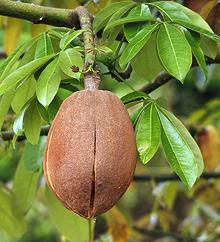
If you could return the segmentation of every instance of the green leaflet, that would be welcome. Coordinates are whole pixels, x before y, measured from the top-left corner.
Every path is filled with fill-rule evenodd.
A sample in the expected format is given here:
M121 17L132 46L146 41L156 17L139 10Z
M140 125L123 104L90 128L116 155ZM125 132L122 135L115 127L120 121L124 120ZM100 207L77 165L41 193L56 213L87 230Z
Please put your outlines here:
M44 136L41 136L37 145L32 145L31 143L27 142L26 142L23 153L22 158L22 160L24 163L26 170L30 172L35 172L41 169L43 159L43 155L47 138Z
M147 94L143 92L136 91L131 93L130 93L122 97L121 100L125 106L126 105L134 102L135 104L138 101L143 101L149 98L149 94L148 96Z
M10 91L6 93L1 97L0 104L0 131L2 126L3 125L6 114L7 114L11 104L12 98L13 100L14 92L12 91Z
M57 92L61 81L61 73L59 65L59 59L58 57L55 59L49 64L47 66L41 73L37 83L36 90L36 94L39 101L42 105L46 107L51 103Z
M41 117L38 111L35 100L33 100L30 105L27 109L24 116L23 125L25 135L27 139L30 143L34 145L38 143L39 138L41 129Z
M34 60L35 58L35 53L37 45L38 38L37 38L35 39L34 39L30 46L29 46L24 54L24 55L21 59L19 63L18 67L20 67L27 64L28 63Z
M125 67L129 62L131 59L135 57L148 41L151 35L156 29L158 26L158 24L153 24L155 25L151 25L147 26L140 31L128 44L123 51L121 56L119 60L119 63L121 67Z
M37 40L37 44L35 54L35 59L36 59L49 55L53 54L54 52L51 39L50 38L46 32L44 33L42 33L42 34L38 41Z
M71 212L64 207L55 196L49 189L50 188L46 187L45 196L46 194L47 205L49 210L49 214L53 222L56 226L59 231L70 241L75 242L84 242L89 240L89 221Z
M151 102L144 108L136 126L136 136L137 148L139 152L141 161L145 164L149 161L150 161L158 149L160 143L161 135L161 126L157 111L156 107L155 109L155 104Z
M6 77L8 76L13 69L13 68L15 64L24 52L27 47L27 46L29 43L29 42L27 43L23 43L25 44L21 45L4 61L0 67L0 82Z
M192 187L196 180L201 174L203 170L204 164L203 166L203 161L201 153L196 143L182 123L171 113L161 107L158 107L158 113L160 118L162 129L161 137L162 143L166 157L170 165L175 172L181 179L187 187Z
M16 92L12 101L11 106L15 113L19 113L24 106L34 95L36 88L36 81L34 75L32 75L26 79L16 90Z
M12 194L8 192L9 191L5 189L1 183L0 185L0 230L2 230L6 232L10 237L15 238L20 238L24 233L26 229L26 224L24 220L24 218L18 218L13 212L12 208L12 204L14 201Z
M182 82L184 82L183 81L191 66L192 62L192 55L190 46L186 39L184 35L178 28L173 25L164 22L160 27L157 38L157 48L159 57L163 65L163 66L167 71L170 74Z
M205 56L207 56L213 59L215 59L217 55L218 52L217 43L213 40L205 36L201 36L200 46Z
M180 4L173 2L163 1L159 1L157 2L152 3L148 4L151 5L155 7L164 15L166 19L175 23L177 23L187 28L206 36L212 39L217 42L220 42L220 37L213 33L212 29L210 27L206 22L200 15L193 11L187 8Z
M208 77L208 70L205 59L203 52L200 46L200 36L198 34L187 31L186 33L185 31L185 35L192 49L192 51L197 61L197 62L202 70L207 81Z
M83 67L83 60L81 56L80 52L74 49L66 49L65 51L61 51L59 55L59 65L62 71L68 76L78 79L80 79L81 74ZM72 71L72 66L80 68L79 69L79 71L75 72Z
M124 34L128 42L130 42L137 34L139 32L145 27L150 24L146 22L139 22L137 23L128 23L124 25Z
M132 9L126 17L122 18L119 19L119 18L114 21L109 21L109 22L106 27L105 30L107 30L114 27L128 23L140 22L147 21L151 21L155 22L156 19L153 17L148 6L145 4L139 4L139 5Z
M26 170L23 159L21 160L18 165L16 170L15 177L13 181L12 194L13 192L13 200L12 207L15 214L20 217L24 216L28 212L32 205L36 196L36 194L38 186L38 182L40 174L40 172L31 172Z
M84 30L80 29L82 30L72 31L74 32L69 32L64 35L60 41L60 49L64 50L70 43L82 33L86 30Z
M139 76L145 80L147 81L151 81L159 72L164 71L164 69L159 59L156 46L157 31L155 31L151 36L148 41L139 53L131 60L131 64L134 70L137 74Z
M47 63L50 59L54 57L54 55L50 55L32 61L25 65L19 68L10 74L4 79L0 85L0 95L4 94L6 92L15 88L19 82L23 81L26 78L31 75L43 65Z
M105 27L111 16L117 11L123 7L132 3L129 1L121 1L123 2L118 2L114 3L100 11L95 17L94 21L93 22L93 29L96 34L99 30L100 30ZM137 3L134 3L134 7L136 4Z

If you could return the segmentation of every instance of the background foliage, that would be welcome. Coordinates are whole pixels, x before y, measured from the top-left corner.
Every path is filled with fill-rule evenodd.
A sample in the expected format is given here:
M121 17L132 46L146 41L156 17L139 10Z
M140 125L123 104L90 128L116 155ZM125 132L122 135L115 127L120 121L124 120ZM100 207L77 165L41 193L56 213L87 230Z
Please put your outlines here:
M61 1L37 1L26 2L64 8L72 8L84 3L92 13L97 14L94 23L94 30L102 37L97 40L96 51L102 78L101 87L115 92L122 100L128 109L135 128L140 159L137 168L136 174L156 174L176 172L184 184L170 181L159 183L154 181L143 183L132 183L127 193L115 207L105 214L97 218L95 225L95 240L100 241L193 241L216 242L220 241L219 180L200 180L190 189L202 172L204 159L206 171L219 171L220 153L219 121L220 113L220 75L218 65L206 66L206 60L215 59L218 52L219 28L217 21L219 5L216 0L204 1L199 5L186 0L185 4L192 8L208 21L212 28L198 15L178 4L161 1L149 1L149 5L125 1L116 2L111 6L112 1L82 2L65 0ZM67 28L54 28L44 25L34 25L26 21L0 16L0 45L2 49L2 56L9 55L7 59L1 58L0 77L0 125L3 131L13 129L15 135L12 142L0 141L0 238L2 242L57 241L88 241L90 230L95 221L87 221L66 210L45 186L42 176L42 158L46 137L40 137L41 126L51 123L63 100L74 92L83 88L82 72L84 58L82 36L82 30L71 30ZM166 71L176 79L148 95L143 91L146 85L150 83L160 71ZM129 61L133 70L130 77L124 79L120 74L126 67ZM27 138L25 142L16 142L17 137L24 132ZM194 140L189 133L194 136L202 152L202 157ZM194 62L200 66L190 69ZM126 36L120 41L120 34ZM122 43L126 39L128 44Z

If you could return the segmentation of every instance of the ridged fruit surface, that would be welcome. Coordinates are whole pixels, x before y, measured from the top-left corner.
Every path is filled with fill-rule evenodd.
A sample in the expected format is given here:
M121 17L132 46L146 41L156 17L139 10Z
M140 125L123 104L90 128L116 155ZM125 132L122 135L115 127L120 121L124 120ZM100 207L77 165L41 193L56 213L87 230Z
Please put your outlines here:
M67 208L86 218L94 217L110 209L121 197L128 187L132 179L136 164L136 151L135 138L132 125L126 109L119 99L115 95L108 91L94 90L83 90L75 93L64 101L59 110L54 120L49 133L44 158L44 172L48 185Z

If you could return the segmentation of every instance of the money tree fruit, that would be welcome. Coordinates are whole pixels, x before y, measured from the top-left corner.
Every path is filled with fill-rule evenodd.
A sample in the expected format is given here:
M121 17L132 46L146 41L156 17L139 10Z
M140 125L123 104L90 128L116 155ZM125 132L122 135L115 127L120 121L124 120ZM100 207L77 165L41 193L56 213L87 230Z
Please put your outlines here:
M115 95L108 91L96 90L83 90L75 93L65 100L61 106L52 124L48 137L47 144L44 156L44 172L48 185L64 205L65 207L82 216L88 218L94 217L110 209L121 197L128 187L132 179L136 164L136 151L135 138L132 125L126 109L122 103Z

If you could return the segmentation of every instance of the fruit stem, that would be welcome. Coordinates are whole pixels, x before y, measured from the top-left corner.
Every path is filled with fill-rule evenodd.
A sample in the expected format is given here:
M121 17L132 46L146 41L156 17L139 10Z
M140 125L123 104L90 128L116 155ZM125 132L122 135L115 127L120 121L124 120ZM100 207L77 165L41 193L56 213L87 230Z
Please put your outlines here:
M76 12L78 13L79 20L81 28L82 29L84 30L83 34L84 48L85 55L84 70L84 83L85 89L92 90L98 89L99 88L100 78L99 72L97 67L95 64L95 56L96 58L95 49L95 37L93 33L92 23L93 17L88 11L85 7L80 6L76 8Z

